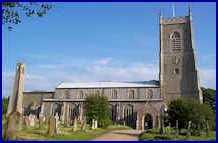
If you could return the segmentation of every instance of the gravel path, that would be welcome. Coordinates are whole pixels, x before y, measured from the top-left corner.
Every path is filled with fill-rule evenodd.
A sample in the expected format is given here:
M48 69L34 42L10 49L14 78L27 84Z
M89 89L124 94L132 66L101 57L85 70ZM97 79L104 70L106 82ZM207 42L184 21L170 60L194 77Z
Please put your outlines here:
M134 130L114 130L116 131L112 131L108 133L104 134L100 136L93 140L96 141L136 141L138 140L138 136L141 132L142 131Z

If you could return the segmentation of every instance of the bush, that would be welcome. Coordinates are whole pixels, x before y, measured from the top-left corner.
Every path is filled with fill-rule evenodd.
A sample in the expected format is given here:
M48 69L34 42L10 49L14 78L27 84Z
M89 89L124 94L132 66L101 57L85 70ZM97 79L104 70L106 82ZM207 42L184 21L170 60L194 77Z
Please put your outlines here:
M157 140L172 140L172 137L166 135L162 136L158 135L159 136L155 136L154 139Z
M2 105L3 111L2 110L3 114L4 115L5 115L7 111L7 109L9 102L9 97L3 97L2 101Z
M168 107L168 117L169 121L174 128L176 126L175 123L177 119L179 123L179 129L185 128L186 130L188 127L188 122L191 121L191 130L193 133L194 134L199 134L200 131L206 128L206 122L208 122L211 129L214 126L215 122L215 116L210 108L205 104L201 104L197 102L192 100L178 99L171 102Z
M215 114L216 110L216 105L215 107L216 103L216 90L208 88L207 89L202 87L201 89L203 94L203 103L208 105L213 111Z
M111 124L110 115L109 103L107 97L106 97L102 95L95 94L91 95L86 98L85 111L86 116L87 120L87 121L90 125L92 123L92 119L94 119L98 121L98 126L101 127L105 128L109 125Z

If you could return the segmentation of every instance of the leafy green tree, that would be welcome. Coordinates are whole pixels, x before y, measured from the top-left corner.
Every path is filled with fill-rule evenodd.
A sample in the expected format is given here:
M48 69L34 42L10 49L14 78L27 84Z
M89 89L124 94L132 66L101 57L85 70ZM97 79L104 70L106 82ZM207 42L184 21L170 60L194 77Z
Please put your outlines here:
M206 122L209 122L211 128L213 129L215 126L215 115L212 111L207 104L201 104L198 102L188 99L176 99L178 100L171 101L171 102L168 107L168 119L171 124L171 125L175 127L176 121L177 119L179 123L179 129L186 128L188 127L188 122L191 121L192 123L192 127L193 131L197 131L199 133L202 129L206 128Z
M7 109L9 102L9 97L3 97L2 101L3 105L2 103L3 111L3 115L5 115L7 111Z
M208 88L202 88L204 87L201 88L203 95L203 103L207 104L215 113L216 111L216 105L215 107L216 103L216 90Z
M187 116L189 116L191 111L190 111L188 106L186 102L183 101L185 100L179 99L177 100L171 101L171 102L168 107L168 119L171 124L171 125L175 127L176 125L176 120L180 121L179 122L179 128L183 128L187 126L187 121L189 117Z
M94 119L98 121L98 126L103 128L108 126L111 122L110 117L110 112L109 103L107 97L106 97L102 95L95 94L91 95L86 98L85 111L87 122L91 124L92 123L92 119Z
M52 7L52 5L48 3L44 3L28 2L2 2L2 22L4 25L8 25L8 29L11 30L13 29L13 26L18 24L21 23L22 19L22 17L42 17L47 14L47 13Z

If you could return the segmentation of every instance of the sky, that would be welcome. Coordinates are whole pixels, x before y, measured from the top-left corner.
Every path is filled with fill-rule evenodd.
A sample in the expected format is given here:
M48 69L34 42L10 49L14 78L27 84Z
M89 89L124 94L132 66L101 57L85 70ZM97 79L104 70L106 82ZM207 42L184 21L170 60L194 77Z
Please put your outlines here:
M45 90L50 91L54 90L63 81L72 82L107 81L134 81L159 80L159 12L162 11L164 17L172 17L172 3L53 3L54 7L44 18L31 18L23 17L21 24L15 26L13 31L8 31L7 27L3 25L2 65L3 71L2 70L3 95L8 96L12 94L16 63L21 62L25 64L25 91ZM200 78L200 84L205 87L216 89L216 7L215 3L190 3L192 9L194 38L197 62ZM176 16L184 16L188 14L188 3L174 3Z

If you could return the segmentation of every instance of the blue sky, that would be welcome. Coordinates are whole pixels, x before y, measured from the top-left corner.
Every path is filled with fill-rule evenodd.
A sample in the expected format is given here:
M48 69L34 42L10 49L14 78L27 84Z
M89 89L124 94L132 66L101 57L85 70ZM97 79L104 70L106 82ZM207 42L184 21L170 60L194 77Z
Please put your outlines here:
M15 72L15 67L17 62L22 62L26 65L25 88L26 91L37 90L53 90L60 82L67 81L77 82L110 80L115 81L138 81L158 79L159 67L159 59L158 55L159 47L159 27L158 18L159 10L162 10L164 17L168 17L172 16L172 3L67 3L52 3L56 6L43 18L24 18L21 24L17 25L14 31L10 32L3 25L3 74L3 94L7 96L11 94ZM191 3L193 16L194 37L197 56L197 63L199 70L201 85L206 87L215 88L216 84L216 10L215 3ZM176 11L176 16L182 16L187 15L187 3L175 3Z

